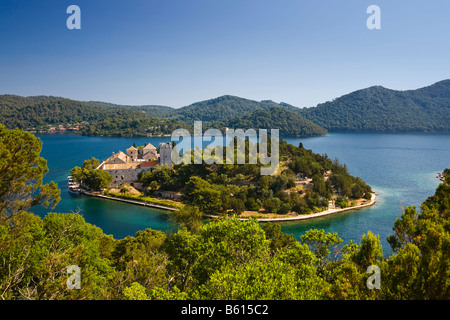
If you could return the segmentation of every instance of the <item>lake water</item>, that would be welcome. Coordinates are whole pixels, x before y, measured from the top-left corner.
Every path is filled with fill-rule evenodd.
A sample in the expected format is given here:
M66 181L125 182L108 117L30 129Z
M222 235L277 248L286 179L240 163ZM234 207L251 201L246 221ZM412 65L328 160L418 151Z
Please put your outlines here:
M307 230L313 228L323 229L328 232L337 232L346 244L351 240L359 242L362 235L369 231L380 236L386 254L390 249L385 238L392 233L392 228L396 218L401 216L403 206L414 205L418 206L429 196L433 194L440 181L436 177L437 173L450 166L450 134L379 134L331 133L327 136L308 138L284 138L287 142L297 145L301 141L305 147L316 153L327 154L331 159L338 158L340 162L346 164L351 175L362 177L377 193L377 203L370 208L304 221L282 223L282 231L293 234L297 238ZM168 213L152 209L113 201L73 195L68 193L66 188L68 171L75 166L81 166L84 160L93 157L103 160L110 156L113 152L124 151L134 143L139 146L149 142L156 146L161 142L168 142L170 138L138 138L88 137L60 134L62 135L37 135L44 142L41 156L48 160L49 173L45 177L45 181L55 181L61 189L61 200L53 212L79 212L89 222L103 229L105 233L111 234L116 238L123 238L145 228L166 231L175 229L168 219ZM37 209L35 213L44 216L49 210Z

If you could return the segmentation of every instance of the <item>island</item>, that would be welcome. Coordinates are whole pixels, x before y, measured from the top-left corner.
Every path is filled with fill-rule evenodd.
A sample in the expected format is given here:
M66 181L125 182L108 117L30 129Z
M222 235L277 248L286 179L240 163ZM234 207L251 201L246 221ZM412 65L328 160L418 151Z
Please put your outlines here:
M234 216L242 220L256 218L260 221L287 221L309 219L351 210L365 208L374 204L376 200L374 192L361 178L350 175L345 164L341 164L338 159L331 160L327 155L320 155L305 148L301 142L297 147L280 138L279 149L280 161L278 170L271 175L261 175L259 156L256 164L250 164L247 157L245 164L189 164L173 165L172 159L173 143L161 143L157 148L149 143L143 146L131 146L124 152L120 150L101 162L97 159L85 160L82 167L76 167L71 170L71 178L76 184L82 194L172 211L197 209L205 218ZM251 141L245 140L246 152L251 146ZM239 150L235 148L235 157Z

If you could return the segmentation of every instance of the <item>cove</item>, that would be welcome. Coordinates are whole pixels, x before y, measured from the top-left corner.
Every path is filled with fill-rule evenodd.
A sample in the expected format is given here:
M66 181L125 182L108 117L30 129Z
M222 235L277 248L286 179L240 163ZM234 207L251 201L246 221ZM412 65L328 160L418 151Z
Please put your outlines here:
M316 153L327 154L331 159L338 158L340 162L346 164L351 175L360 177L370 185L377 194L377 203L369 208L341 213L337 215L303 221L285 222L281 224L283 232L291 233L297 238L311 228L323 229L328 232L337 232L346 244L351 240L358 242L362 235L370 231L379 236L384 248L389 248L385 238L391 233L395 219L401 215L402 208L408 205L417 205L433 194L440 181L436 177L437 173L450 166L450 133L428 134L330 133L327 137L296 138L284 137L287 142L296 145L302 142L305 147ZM37 135L43 142L42 156L47 160L49 170L43 182L55 181L61 189L61 202L52 210L37 208L34 212L43 217L48 212L79 212L86 221L99 227L107 234L111 234L116 238L123 238L145 228L149 228L169 232L175 230L169 219L168 213L155 209L142 207L114 201L73 195L66 191L67 176L71 168L82 165L83 161L92 157L103 160L119 150L124 150L134 143L141 145L149 142L155 145L170 141L170 137L137 138L107 137L90 137L66 134L42 134Z

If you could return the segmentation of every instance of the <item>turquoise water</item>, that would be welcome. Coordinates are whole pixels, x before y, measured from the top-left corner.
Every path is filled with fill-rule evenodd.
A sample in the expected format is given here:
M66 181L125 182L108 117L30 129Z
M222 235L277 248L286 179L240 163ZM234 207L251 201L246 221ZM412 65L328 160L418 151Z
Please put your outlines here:
M324 229L329 232L337 232L346 243L351 240L359 241L362 235L369 231L380 236L385 253L389 252L389 246L386 241L386 237L392 233L392 228L397 217L401 215L403 207L410 205L419 206L428 196L432 195L440 182L436 177L437 173L450 166L450 134L376 134L332 133L328 136L305 139L285 139L290 143L297 145L301 140L305 147L321 154L326 154L332 159L336 158L347 165L349 171L352 175L360 177L368 183L377 194L377 203L370 208L346 212L332 217L326 217L299 223L285 224L282 229L297 236L312 228Z
M418 205L434 192L440 181L435 177L437 173L450 166L450 134L377 134L331 133L325 137L301 138L284 138L290 143L297 145L300 141L307 148L317 153L326 154L332 159L338 158L340 162L346 164L350 173L355 176L359 176L371 186L378 195L376 204L369 208L306 221L282 223L282 230L298 237L310 228L324 229L329 232L337 232L346 244L351 240L359 241L362 235L369 231L379 235L386 252L389 248L385 239L391 233L395 219L401 215L402 207L409 205ZM171 138L132 138L88 137L60 134L62 135L38 135L44 144L41 154L48 162L49 171L44 180L57 182L62 191L61 200L53 212L78 212L83 215L86 221L96 225L116 238L123 238L145 228L167 231L174 228L165 212L143 207L106 200L71 195L66 190L66 178L71 168L82 165L83 160L93 157L104 160L114 152L127 149L133 142L139 145L150 142L156 146L161 142L167 142ZM47 210L40 209L35 212L42 216L46 214Z
M86 221L99 227L107 234L111 234L116 238L123 238L129 235L135 235L136 231L148 228L165 231L171 230L175 227L170 223L168 214L164 211L114 201L75 195L67 192L67 177L74 166L82 166L84 160L95 157L102 161L109 157L113 152L124 151L134 143L138 146L149 142L156 146L161 142L168 142L170 138L135 138L89 137L61 134L48 134L44 135L37 135L43 142L43 148L41 154L47 161L49 171L45 177L45 181L55 181L61 190L61 200L56 207L50 211L64 213L77 212L84 216ZM34 212L43 217L49 210L39 208Z

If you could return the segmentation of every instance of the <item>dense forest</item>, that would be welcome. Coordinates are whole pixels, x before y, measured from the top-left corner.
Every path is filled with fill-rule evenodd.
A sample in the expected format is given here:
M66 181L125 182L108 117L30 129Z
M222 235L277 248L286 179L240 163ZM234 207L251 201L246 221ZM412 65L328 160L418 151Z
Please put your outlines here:
M0 174L2 206L0 213L0 298L12 300L23 299L126 299L136 300L153 299L327 299L363 299L422 300L450 298L450 286L448 274L450 267L450 177L447 170L445 179L437 188L435 194L422 203L420 208L406 207L393 226L393 234L387 239L393 251L383 253L379 237L369 231L361 237L359 243L352 241L345 245L338 234L314 229L307 231L298 239L281 232L279 225L270 223L262 225L255 220L242 222L228 216L204 223L193 207L175 212L173 218L179 229L168 234L150 229L139 231L133 236L117 239L105 234L101 229L86 222L80 214L49 213L43 219L27 211L35 205L55 205L58 201L58 194L51 184L42 186L42 176L48 171L45 160L39 156L42 146L38 139L20 130L9 130L0 124L0 149L3 153ZM80 289L72 290L67 288L67 267L77 265L81 269ZM379 267L382 283L377 287L368 270L370 266ZM29 148L18 156L9 150L22 149L23 144ZM25 188L32 182L34 189Z
M142 105L138 106L122 105L115 104L97 101L86 101L85 104L96 107L108 108L117 109L130 109L140 111L146 113L149 117L162 118L168 118L176 115L176 109L167 106L153 105Z
M0 122L9 128L18 128L30 131L51 131L61 125L65 128L84 135L101 135L130 136L171 134L175 129L182 128L188 129L192 133L194 120L204 121L203 126L204 130L212 127L222 129L240 124L259 129L280 129L283 134L299 136L324 135L327 131L294 113L276 111L272 107L278 105L270 101L258 102L230 96L226 96L177 109L161 106L129 106L117 105L101 102L83 102L57 97L24 97L8 95L2 95L0 99ZM265 127L252 127L261 124L263 114L248 115L246 119L239 120L238 116L257 110L270 109L275 112L270 117L264 120ZM253 116L257 117L256 121L249 120Z
M4 95L0 97L0 122L9 128L17 128L32 131L48 131L50 127L56 127L60 125L67 127L66 129L77 127L76 132L86 135L108 135L125 136L155 134L169 134L174 130L185 125L180 124L177 120L171 119L151 118L144 112L130 108L99 106L90 105L86 103L58 97L46 97L42 96L34 97L24 97L8 95Z
M58 97L48 97L44 96L26 97L7 95L0 95L0 122L10 128L16 128L38 131L47 130L52 126L65 125L69 124L78 126L78 132L87 135L151 135L170 134L174 129L185 128L192 131L194 121L203 121L203 128L230 128L279 129L282 135L303 136L325 135L327 130L333 132L405 132L418 131L423 132L450 131L450 80L445 80L430 86L415 90L398 91L376 86L356 91L333 100L310 108L298 108L286 103L276 103L270 100L256 101L228 95L195 103L177 109L165 106L151 105L134 106L120 105L95 101L82 102Z
M304 118L294 112L278 107L272 107L269 109L260 109L253 112L232 119L226 122L226 126L232 128L237 128L246 129L253 128L278 129L280 136L290 136L305 137L325 135L327 134L327 130Z
M144 186L150 189L149 194L161 191L172 191L181 192L183 203L197 207L203 213L207 214L238 215L245 211L255 211L261 213L262 218L267 213L274 213L282 215L289 213L304 214L322 211L328 209L329 200L335 199L336 206L344 208L349 207L353 201L363 198L370 201L372 189L361 178L351 176L345 165L340 164L337 159L333 160L329 159L327 155L320 155L312 152L301 145L297 147L280 140L279 150L282 161L278 172L273 175L261 175L261 165L259 161L255 164L248 164L248 150L246 164L237 165L227 164L214 164L178 165L173 168L163 167L139 176ZM247 139L246 150L250 147ZM224 146L223 154L227 153ZM235 148L235 157L238 155ZM299 182L298 176L302 177Z
M421 89L402 91L391 90L380 86L376 86L354 92L311 108L298 109L299 114L330 131L339 132L398 132L419 131L423 132L430 131L450 131L450 80L446 80Z
M186 122L192 122L198 120L206 122L210 122L221 121L225 122L234 118L251 113L257 110L265 109L269 109L272 107L281 107L276 103L269 100L265 100L260 102L229 95L225 95L220 97L195 103L178 109L176 115L177 118ZM296 109L298 108L293 107L292 107L286 109Z

